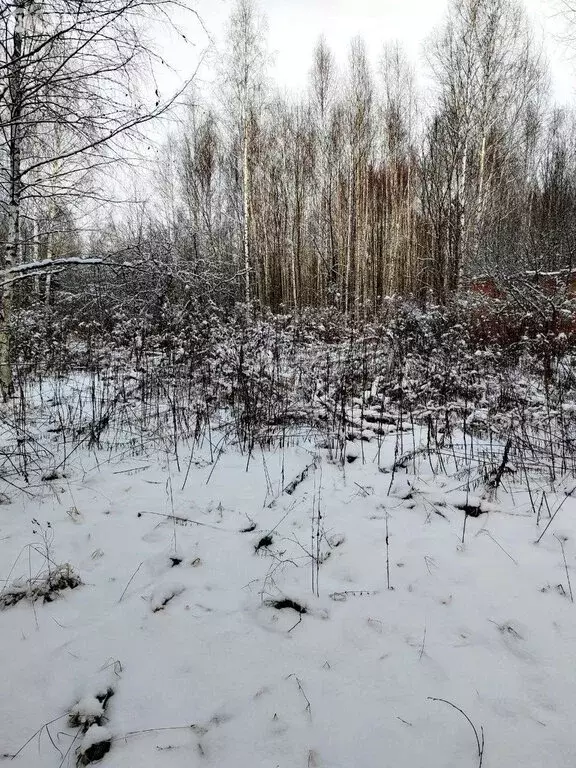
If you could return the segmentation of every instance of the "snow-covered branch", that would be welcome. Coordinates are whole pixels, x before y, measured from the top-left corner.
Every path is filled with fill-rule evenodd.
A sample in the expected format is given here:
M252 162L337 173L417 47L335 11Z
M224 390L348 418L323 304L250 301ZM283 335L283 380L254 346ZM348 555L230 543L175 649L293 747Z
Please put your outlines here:
M138 267L138 264L127 262L118 263L110 261L100 257L68 257L50 260L43 260L16 265L4 270L0 273L4 279L0 281L0 288L29 278L36 278L41 276L57 274L70 267L95 266L104 266L110 268L134 269Z
M105 260L99 257L67 257L53 260L47 259L37 261L24 263L13 266L3 271L4 275L32 273L36 273L39 271L49 271L65 266L75 265L88 266L101 265L105 263Z

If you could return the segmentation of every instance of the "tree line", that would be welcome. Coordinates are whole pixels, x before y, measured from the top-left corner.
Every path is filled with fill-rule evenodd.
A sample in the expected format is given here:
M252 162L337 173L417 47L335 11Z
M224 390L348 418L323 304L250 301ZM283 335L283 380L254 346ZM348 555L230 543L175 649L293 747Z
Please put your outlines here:
M267 78L268 57L263 21L253 0L239 0L231 17L214 90L195 93L181 126L166 140L154 178L154 202L124 223L124 242L129 245L138 229L139 247L169 255L166 267L184 271L203 296L211 292L274 309L336 306L347 315L361 316L377 309L385 296L398 295L445 302L472 281L486 276L505 279L524 271L571 270L574 260L576 193L575 123L573 110L556 106L551 99L547 64L521 4L511 0L451 0L446 20L426 44L423 82L418 85L413 68L399 44L384 46L377 69L372 69L362 39L351 40L346 69L339 72L327 41L320 39L314 51L307 90L298 96L281 96Z

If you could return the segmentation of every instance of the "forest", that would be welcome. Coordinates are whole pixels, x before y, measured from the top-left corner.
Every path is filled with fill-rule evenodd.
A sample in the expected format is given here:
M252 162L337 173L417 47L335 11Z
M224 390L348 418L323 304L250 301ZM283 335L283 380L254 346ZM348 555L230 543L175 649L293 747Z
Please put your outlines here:
M158 52L141 44L135 14L164 12L166 3L116 2L81 3L76 18L60 3L8 3L3 15L5 87L0 104L4 137L0 170L6 269L5 304L10 306L5 332L31 314L65 329L66 316L90 324L105 315L111 327L126 313L144 335L160 332L170 313L228 312L240 301L250 306L249 312L301 312L309 308L336 309L349 323L374 317L391 297L444 306L480 282L515 284L528 273L560 272L568 285L573 262L575 179L574 110L553 104L544 50L521 5L507 0L452 2L444 24L426 41L420 81L399 44L384 44L377 69L371 67L362 38L351 39L346 69L338 70L328 41L320 38L311 60L309 85L305 93L284 95L270 82L265 20L257 6L245 1L231 10L224 50L212 55L213 81L203 88L192 80L166 100L142 74ZM145 123L170 111L177 114L155 141L155 155L138 161L139 142L146 141ZM68 259L98 260L98 268L61 271ZM128 176L128 194L115 196L110 180ZM122 50L107 51L111 35L122 37ZM23 34L15 34L15 12L22 6Z
M307 0L311 9L362 15L368 5L383 30L380 52L352 36L344 56L321 34L310 56L306 87L287 89L275 81L266 14L288 5L303 26L308 22L306 3L229 0L223 34L207 28L199 0L0 0L0 646L0 761L38 768L84 766L160 768L357 768L573 767L576 704L571 677L576 620L573 586L576 553L576 108L558 103L547 52L576 50L576 4L570 0L543 0L543 8L561 22L561 38L545 37L521 0L446 0L442 22L426 36L417 62L385 34L396 0Z

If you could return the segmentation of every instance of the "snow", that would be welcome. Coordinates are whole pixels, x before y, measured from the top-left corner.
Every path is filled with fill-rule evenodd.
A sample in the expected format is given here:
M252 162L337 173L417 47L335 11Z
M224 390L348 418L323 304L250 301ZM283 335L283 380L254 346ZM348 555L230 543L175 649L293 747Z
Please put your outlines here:
M14 755L43 724L62 717L49 728L58 753L44 729L13 761L15 766L50 768L75 764L76 753L114 735L110 752L99 762L103 767L176 768L208 764L219 768L321 766L327 768L398 766L452 768L479 764L475 736L461 709L485 736L484 768L503 766L573 768L576 758L573 734L576 706L572 671L576 638L576 615L557 534L561 535L572 579L576 555L576 500L561 483L546 496L551 510L559 512L537 545L550 517L536 521L527 491L510 477L489 503L478 488L467 494L457 473L433 473L428 460L410 461L391 478L396 437L346 446L357 449L354 463L338 462L311 437L282 448L256 449L249 464L236 445L225 439L215 467L207 441L191 455L181 446L181 473L169 453L150 447L146 456L81 448L71 457L63 478L37 485L26 494L5 487L12 503L0 505L0 576L10 583L43 565L39 554L29 547L31 561L19 554L38 539L30 520L53 529L51 558L57 563L70 562L84 583L47 604L22 603L0 612L4 684L0 707L3 752ZM105 709L106 727L92 724L84 735L66 723L67 714L78 711L89 723L109 685L115 690ZM321 509L318 588L313 592L313 531ZM467 498L483 506L481 516L466 518L454 503ZM306 613L272 606L276 599L304 605ZM306 467L312 467L290 495L282 492ZM256 552L254 542L271 533L273 544ZM224 436L213 430L213 445ZM251 520L257 529L243 534Z
M477 508L481 513L495 512L499 511L499 506L484 499L477 495L468 493L463 491L453 491L446 495L446 501L458 508L463 508L468 507Z
M81 743L80 750L83 754L90 749L94 745L111 740L111 734L107 727L96 725L91 725L86 732Z
M345 447L345 451L346 457L350 460L354 460L358 458L361 453L360 448L357 442L347 441Z

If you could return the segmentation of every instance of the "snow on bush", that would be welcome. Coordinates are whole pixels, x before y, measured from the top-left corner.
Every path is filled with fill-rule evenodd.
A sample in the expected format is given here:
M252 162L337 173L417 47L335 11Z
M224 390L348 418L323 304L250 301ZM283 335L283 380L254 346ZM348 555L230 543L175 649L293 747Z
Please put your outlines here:
M104 706L102 702L94 696L85 696L70 710L70 722L72 725L87 726L100 723L104 714Z
M64 590L74 589L83 583L70 564L66 563L49 570L46 574L40 575L34 579L19 579L3 589L0 593L0 610L13 606L23 600L33 603L41 599L44 603L51 602L61 595Z

